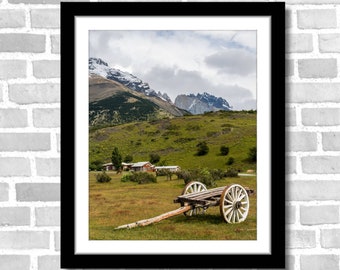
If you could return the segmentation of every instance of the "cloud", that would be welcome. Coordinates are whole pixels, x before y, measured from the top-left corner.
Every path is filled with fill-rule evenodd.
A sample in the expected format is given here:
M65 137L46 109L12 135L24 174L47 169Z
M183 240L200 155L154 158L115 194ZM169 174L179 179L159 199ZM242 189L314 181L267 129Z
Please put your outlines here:
M250 103L245 100L253 100L256 95L256 47L256 31L127 31L97 31L90 31L89 52L91 57L100 57L111 66L131 73L148 83L156 91L166 92L173 101L178 94L196 93L205 91L217 96L221 94L235 109Z
M208 65L212 67L217 68L219 73L224 73L237 74L241 76L245 76L254 73L256 70L256 59L255 55L247 51L239 49L229 49L220 51L206 57L205 61Z

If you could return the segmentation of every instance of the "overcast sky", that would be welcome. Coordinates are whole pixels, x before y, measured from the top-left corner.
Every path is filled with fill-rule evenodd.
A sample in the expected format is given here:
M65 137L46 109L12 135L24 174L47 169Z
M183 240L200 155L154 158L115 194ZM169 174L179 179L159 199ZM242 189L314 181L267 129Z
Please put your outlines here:
M132 73L143 81L149 83L151 89L167 93L173 102L178 94L194 94L206 92L227 100L234 110L251 109L256 109L256 31L90 31L89 57L97 57L108 63L111 67Z

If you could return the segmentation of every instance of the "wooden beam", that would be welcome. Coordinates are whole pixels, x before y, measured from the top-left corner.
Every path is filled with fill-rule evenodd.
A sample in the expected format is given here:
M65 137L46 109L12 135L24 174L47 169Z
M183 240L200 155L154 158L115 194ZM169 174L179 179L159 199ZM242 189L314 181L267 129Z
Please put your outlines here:
M122 225L118 227L115 228L115 230L120 229L128 229L136 227L145 226L149 225L150 224L155 223L174 216L179 215L190 210L191 210L192 206L190 205L186 205L188 206L184 206L177 209L160 215L155 217L143 220L142 220L128 224Z

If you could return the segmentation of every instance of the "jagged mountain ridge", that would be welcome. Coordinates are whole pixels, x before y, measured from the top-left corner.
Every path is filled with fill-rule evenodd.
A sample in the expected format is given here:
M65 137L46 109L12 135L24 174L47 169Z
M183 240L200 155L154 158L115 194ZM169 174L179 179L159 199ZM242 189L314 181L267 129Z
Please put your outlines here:
M192 94L186 95L178 95L175 100L175 106L182 109L186 110L193 114L201 114L210 111L217 111L221 110L230 111L232 108L226 100L220 97L217 97L206 92L202 94L198 93L197 95Z
M166 100L167 95L163 95L159 96L154 90L150 90L147 84L143 83L140 79L130 74L117 71L108 67L107 63L99 59L90 58L89 63L89 126L112 126L126 123L134 121L141 121L159 119L166 117L183 116L191 113L184 110L177 108L173 103Z
M121 70L109 67L108 64L99 58L89 58L89 73L98 75L103 77L117 82L131 89L144 94L147 96L152 96L157 97L166 101L172 103L171 99L169 97L166 93L161 93L160 91L156 92L156 91L150 88L149 84L143 81L137 77L127 72L121 71Z

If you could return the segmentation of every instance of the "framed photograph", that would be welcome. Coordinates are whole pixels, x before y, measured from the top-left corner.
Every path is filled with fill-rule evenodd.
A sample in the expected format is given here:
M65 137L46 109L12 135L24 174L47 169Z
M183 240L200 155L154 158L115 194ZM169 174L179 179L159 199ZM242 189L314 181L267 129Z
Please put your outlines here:
M243 2L109 2L93 3L61 2L61 135L61 268L285 268L285 2Z

